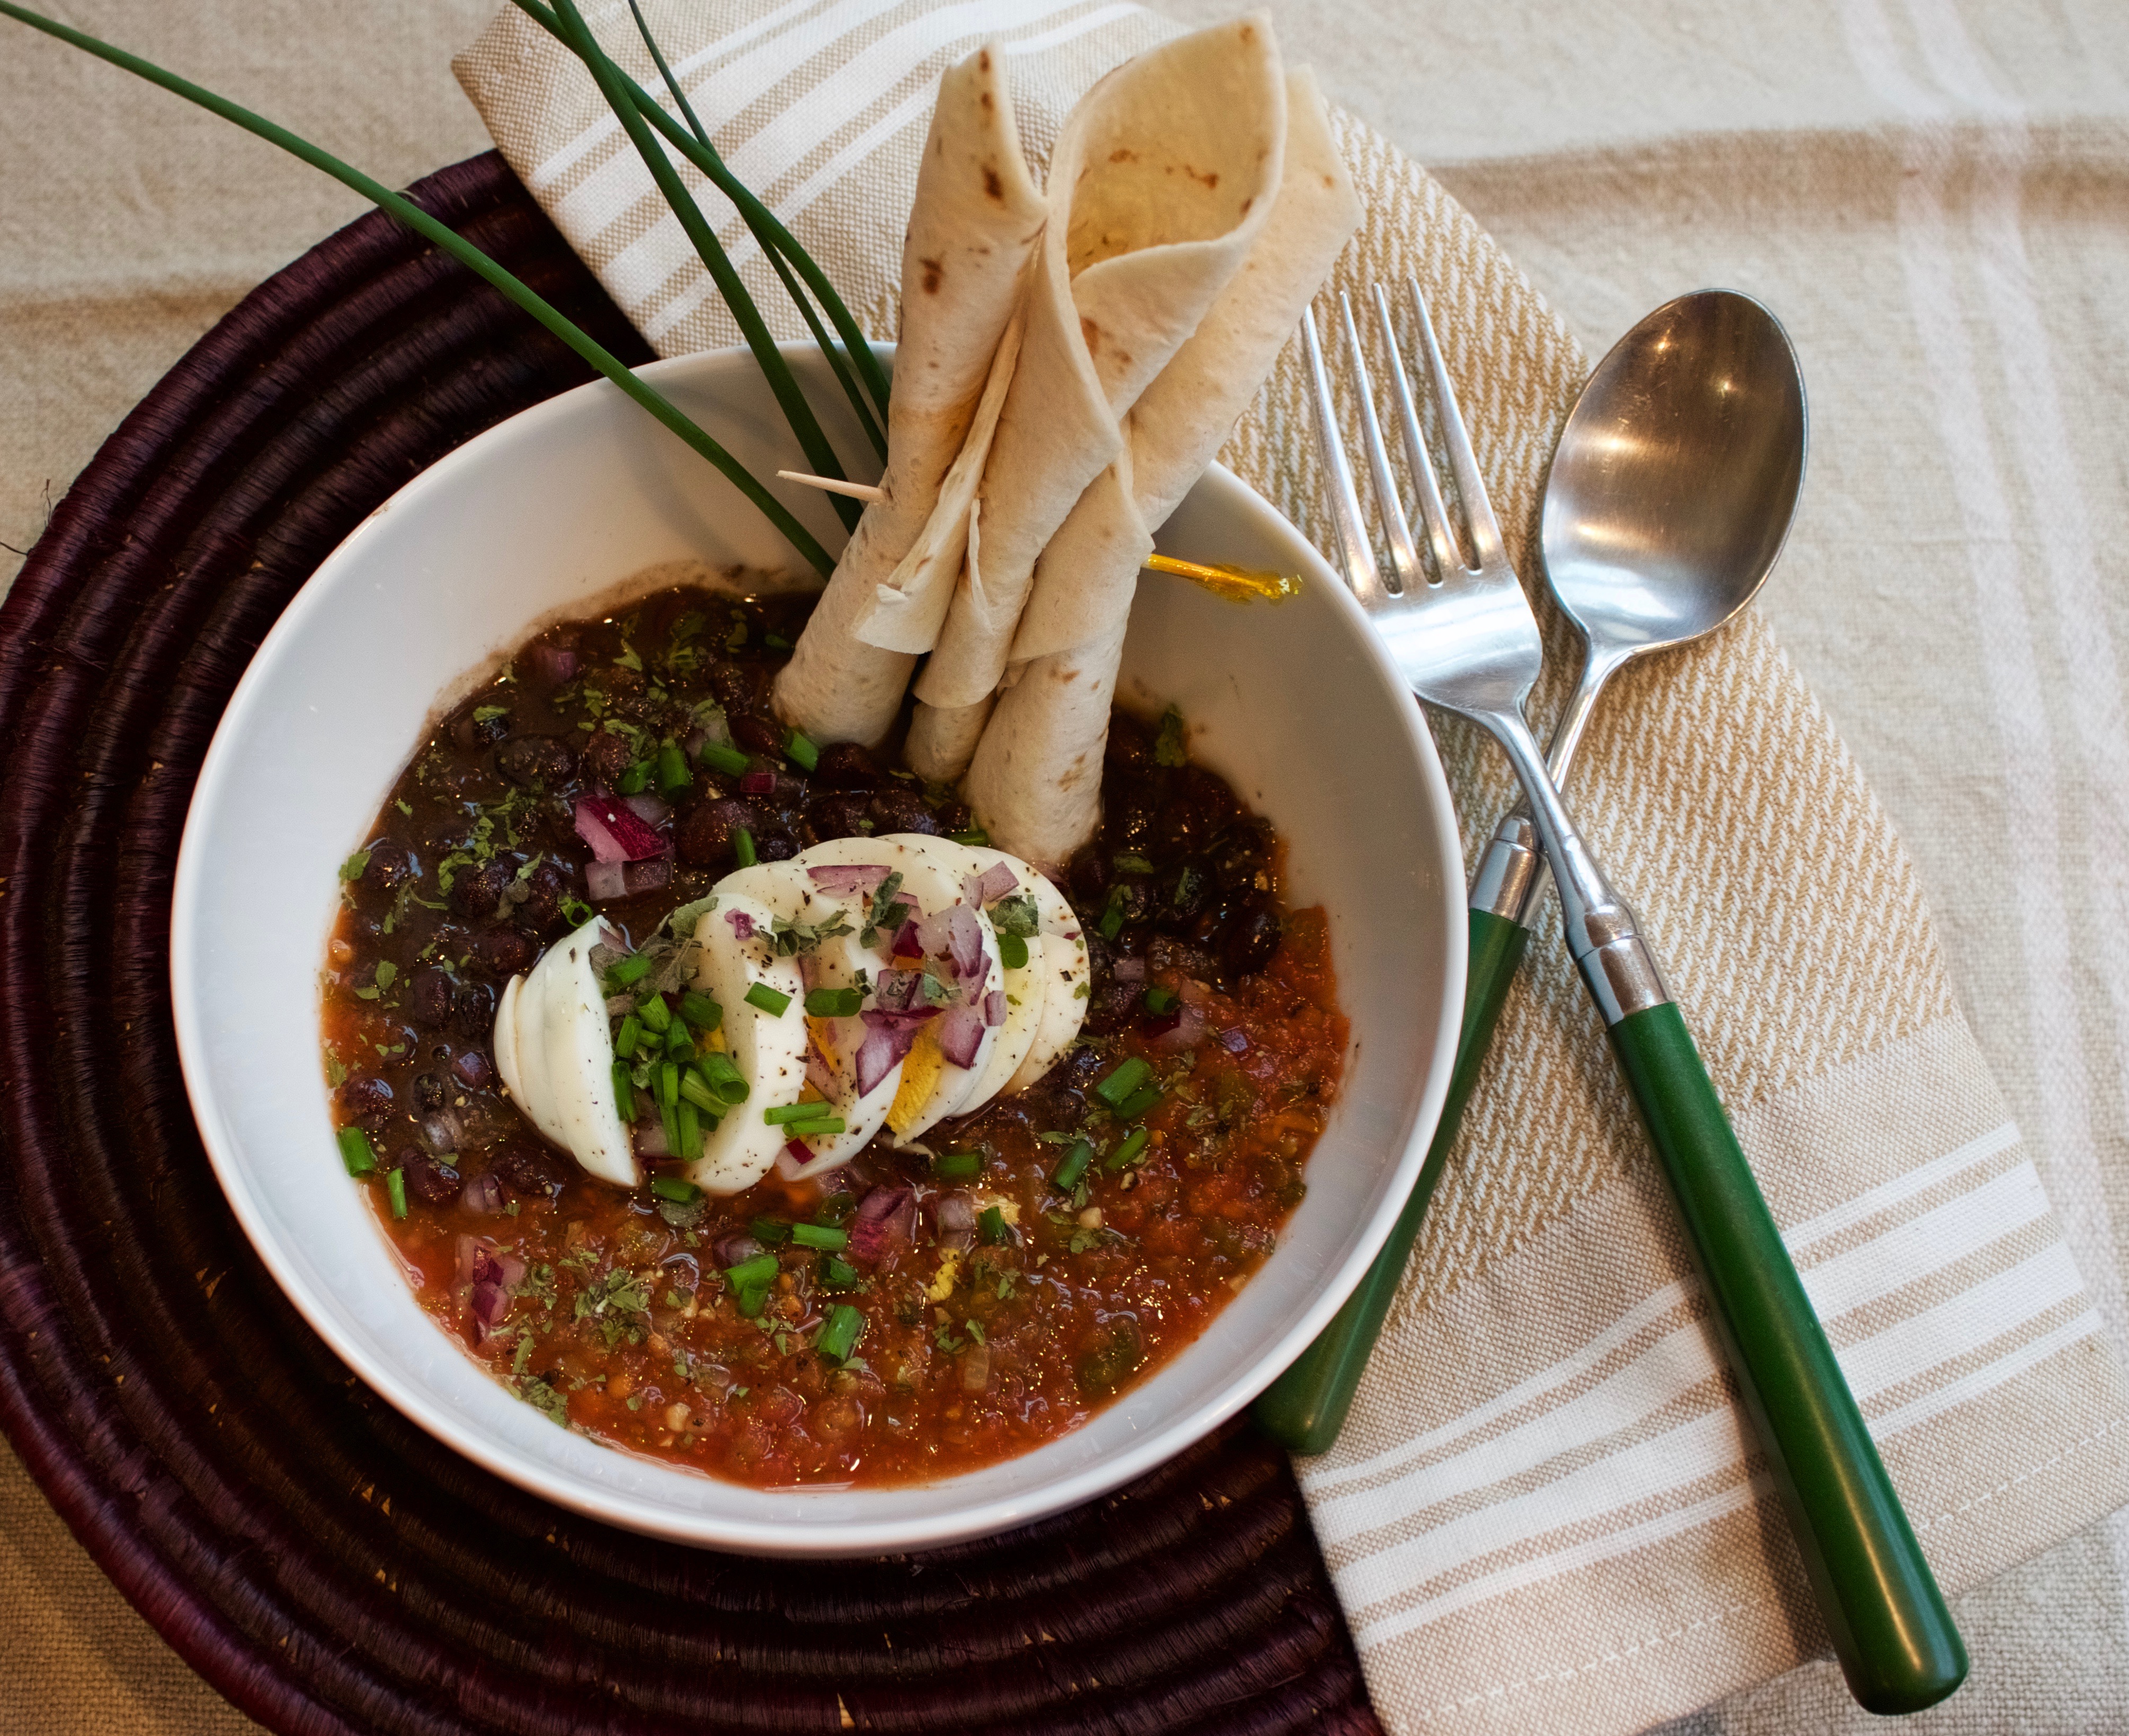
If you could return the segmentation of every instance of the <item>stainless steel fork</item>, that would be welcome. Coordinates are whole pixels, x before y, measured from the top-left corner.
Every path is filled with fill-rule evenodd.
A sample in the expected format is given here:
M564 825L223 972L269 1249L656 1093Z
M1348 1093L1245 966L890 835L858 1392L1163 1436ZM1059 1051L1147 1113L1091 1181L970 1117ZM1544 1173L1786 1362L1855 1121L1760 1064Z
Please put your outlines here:
M1559 892L1565 936L1665 1171L1750 1415L1768 1455L1832 1641L1855 1698L1874 1713L1917 1710L1950 1694L1966 1672L1965 1650L1658 965L1627 904L1609 885L1565 810L1523 712L1543 660L1538 626L1503 545L1417 283L1410 285L1417 329L1465 526L1460 540L1429 456L1384 290L1374 289L1398 425L1434 572L1431 579L1412 535L1376 414L1374 389L1350 303L1341 296L1341 320L1360 400L1361 440L1392 562L1388 582L1379 568L1340 435L1314 319L1305 317L1304 336L1342 557L1349 582L1417 697L1487 728L1512 762ZM1490 1032L1474 1032L1468 1015L1452 1101L1458 1111ZM1425 1175L1400 1227L1400 1268L1432 1179Z

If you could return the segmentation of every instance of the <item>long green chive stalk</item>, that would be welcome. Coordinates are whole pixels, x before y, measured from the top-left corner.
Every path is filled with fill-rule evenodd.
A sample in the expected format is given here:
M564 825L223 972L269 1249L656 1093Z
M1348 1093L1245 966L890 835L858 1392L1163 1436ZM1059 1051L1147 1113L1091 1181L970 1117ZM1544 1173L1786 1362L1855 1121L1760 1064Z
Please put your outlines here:
M848 358L864 383L881 420L885 420L890 388L884 369L826 275L779 221L730 169L706 136L697 138L623 71L617 69L618 82L640 115L731 200L766 254L788 262L817 299L841 339ZM542 0L512 0L519 9L566 46L569 45L560 19Z
M555 10L564 27L565 43L588 69L701 259L741 331L807 459L817 473L843 480L841 463L720 242L621 83L619 70L595 39L574 0L555 0ZM861 510L857 502L838 496L831 501L847 528L854 529Z
M884 459L887 452L886 440L850 369L848 356L836 346L822 326L812 300L801 286L779 248L756 233L764 254L803 318L818 348L838 381L877 454ZM713 145L660 50L636 0L627 0L640 34L668 90L702 149L715 155Z
M479 249L406 198L320 148L264 117L137 56L6 0L0 0L0 13L133 74L235 124L334 177L479 276L569 347L731 481L805 559L825 577L832 572L835 563L813 535L720 444L546 300Z

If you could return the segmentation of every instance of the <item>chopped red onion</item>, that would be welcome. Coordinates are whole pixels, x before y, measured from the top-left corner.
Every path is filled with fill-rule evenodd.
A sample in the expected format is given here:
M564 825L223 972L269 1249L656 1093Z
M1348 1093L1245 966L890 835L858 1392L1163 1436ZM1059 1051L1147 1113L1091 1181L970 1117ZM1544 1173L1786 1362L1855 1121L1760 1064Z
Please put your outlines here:
M468 1209L481 1214L491 1214L501 1211L505 1202L501 1178L491 1172L477 1177L466 1182L461 1197Z
M631 862L623 865L625 887L629 896L640 896L662 889L671 882L674 866L669 857L660 857L645 861Z
M1194 1049L1204 1035L1205 1027L1203 1012L1198 1009L1186 1004L1162 1022L1159 1034L1153 1036L1150 1047L1165 1052L1182 1052Z
M1240 1027L1234 1027L1222 1032L1218 1039L1223 1048L1231 1053L1245 1053L1250 1046L1247 1035Z
M955 1189L941 1193L932 1203L934 1219L941 1247L965 1251L974 1244L976 1232L976 1216L973 1201L964 1191Z
M625 805L635 814L653 827L661 825L671 816L671 807L657 797L645 792L622 797Z
M760 770L744 773L739 779L739 787L742 793L752 795L773 794L776 786L776 775L773 771Z
M528 1268L526 1261L515 1254L504 1253L498 1255L498 1262L501 1269L500 1282L507 1293L514 1295L523 1281Z
M963 896L972 906L988 906L1011 893L1018 885L1017 878L1011 868L1003 862L992 863L981 875L965 878L962 882Z
M579 661L577 653L573 649L555 644L542 643L533 645L526 654L526 662L536 679L550 687L557 686L567 680L575 673Z
M641 860L669 853L670 847L643 818L626 804L607 797L584 796L574 806L575 830L593 849L598 860L607 863Z
M985 961L982 921L973 907L959 903L944 913L947 922L947 944L960 976L974 979ZM971 989L977 985L972 980Z
M750 1234L742 1232L734 1232L718 1239L712 1246L717 1265L726 1268L740 1264L763 1252L763 1244Z
M492 1068L487 1056L479 1049L469 1049L456 1055L451 1064L451 1070L462 1083L474 1090L485 1089L493 1077Z
M938 1025L938 1038L942 1053L950 1063L964 1068L974 1064L986 1028L981 1011L976 1007L963 1002L948 1008L941 1015Z
M648 1158L665 1158L673 1155L666 1139L662 1119L655 1117L633 1125L631 1129L633 1147L638 1156Z
M800 1140L794 1139L788 1141L779 1151L774 1163L775 1172L786 1182L796 1182L803 1178L802 1173L805 1165L812 1161L816 1154Z
M922 920L915 915L912 906L912 914L907 916L892 941L889 950L890 957L920 957L926 950L922 939Z
M842 897L869 897L885 879L890 870L884 864L847 864L809 868L808 877L825 890Z
M698 728L691 730L681 743L683 751L690 760L698 759L702 749L709 739L706 731Z
M914 971L890 968L879 972L875 986L875 1004L879 1011L900 1012L910 1010L921 983L921 974Z
M917 1210L914 1191L907 1187L879 1187L868 1192L860 1201L850 1229L847 1253L852 1259L875 1263L893 1248L908 1243L913 1234Z
M976 1343L969 1348L961 1358L960 1384L964 1393L976 1394L986 1391L989 1383L991 1350L988 1342Z
M750 914L739 911L731 911L726 913L726 919L731 927L736 938L742 941L752 939L756 927Z
M825 1054L816 1040L809 1020L806 1062L806 1077L823 1098L831 1102L838 1096L839 1082Z
M1007 1015L1007 999L1003 989L992 990L984 996L984 1024L989 1027L998 1027L1005 1024Z
M797 962L803 987L809 992L821 986L823 968L817 952L809 952L799 954Z
M455 1248L456 1282L460 1285L470 1284L474 1280L475 1257L482 1251L483 1239L462 1232L456 1237Z
M1112 959L1110 973L1117 980L1126 982L1138 982L1145 980L1147 972L1146 962L1143 958L1119 954Z
M603 902L620 899L626 896L626 864L621 861L600 859L587 864L585 871L588 893L592 899Z

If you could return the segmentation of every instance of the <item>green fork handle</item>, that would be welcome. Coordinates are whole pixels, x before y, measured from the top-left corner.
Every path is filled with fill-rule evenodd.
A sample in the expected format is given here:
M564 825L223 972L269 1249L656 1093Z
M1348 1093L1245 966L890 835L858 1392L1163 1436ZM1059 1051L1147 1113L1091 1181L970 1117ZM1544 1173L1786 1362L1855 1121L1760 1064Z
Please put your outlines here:
M1528 930L1508 918L1476 908L1469 910L1469 940L1465 1001L1456 1061L1437 1129L1415 1186L1388 1240L1355 1291L1307 1349L1257 1398L1252 1412L1258 1422L1279 1443L1293 1453L1312 1455L1329 1449L1346 1420L1443 1168L1458 1135L1462 1115L1530 935Z
M1667 1001L1627 1015L1610 1029L1610 1039L1676 1200L1712 1310L1759 1441L1767 1454L1839 1661L1856 1700L1881 1715L1914 1712L1946 1698L1961 1683L1969 1666L1963 1643L1675 1003Z

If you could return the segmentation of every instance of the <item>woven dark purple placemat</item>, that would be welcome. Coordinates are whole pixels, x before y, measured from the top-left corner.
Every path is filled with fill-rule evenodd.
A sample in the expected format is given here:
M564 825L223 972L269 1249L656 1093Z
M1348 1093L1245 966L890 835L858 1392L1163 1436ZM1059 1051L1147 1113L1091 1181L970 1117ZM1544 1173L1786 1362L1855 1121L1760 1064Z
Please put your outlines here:
M297 1317L244 1242L198 1145L177 1065L166 978L169 882L196 771L232 687L264 631L324 555L395 488L470 435L588 376L570 353L461 269L375 215L336 234L249 296L131 414L63 501L0 612L0 1421L57 1510L123 1592L188 1662L245 1712L283 1732L1036 1731L1243 1733L1379 1730L1288 1466L1277 1450L1237 1424L1112 1497L1004 1537L922 1556L825 1564L760 1562L660 1543L563 1513L493 1477L415 1429L356 1381ZM422 182L413 197L508 264L628 360L649 352L493 153Z

